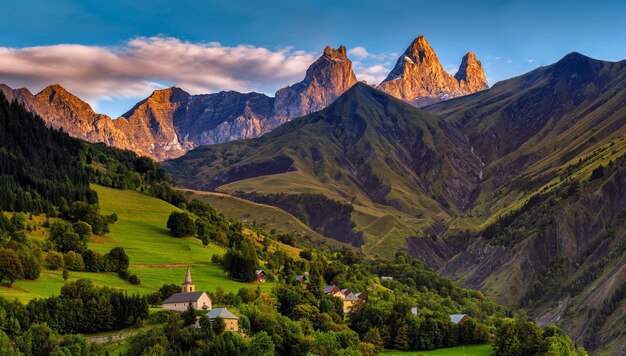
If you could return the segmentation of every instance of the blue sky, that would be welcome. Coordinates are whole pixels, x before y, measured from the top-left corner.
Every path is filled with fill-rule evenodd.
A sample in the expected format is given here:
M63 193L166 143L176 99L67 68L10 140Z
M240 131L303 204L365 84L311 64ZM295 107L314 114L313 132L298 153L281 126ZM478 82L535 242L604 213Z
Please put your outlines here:
M355 64L356 75L375 81L393 66L397 57L418 34L424 34L437 53L445 68L454 72L464 53L472 49L483 63L490 84L554 62L569 52L577 51L595 58L614 61L626 58L626 2L614 1L397 1L192 1L137 0L131 1L41 1L23 0L3 3L0 18L0 81L15 87L24 86L36 92L49 83L58 82L87 100L99 111L117 117L156 88L177 85L193 93L210 92L228 89L272 93L278 88L301 80L307 65L319 55L325 45L346 45ZM157 63L147 63L149 55Z

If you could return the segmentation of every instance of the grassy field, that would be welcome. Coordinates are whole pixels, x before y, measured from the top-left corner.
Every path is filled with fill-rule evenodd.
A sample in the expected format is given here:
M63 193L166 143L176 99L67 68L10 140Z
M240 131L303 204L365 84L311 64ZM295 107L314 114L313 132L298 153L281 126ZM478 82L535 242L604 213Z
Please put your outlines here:
M82 278L92 279L96 285L108 286L142 294L150 293L167 283L179 284L184 281L186 265L192 265L192 276L197 290L214 291L221 286L226 292L235 291L243 287L256 287L256 283L240 283L228 279L221 268L210 263L211 256L216 253L223 254L225 249L213 244L203 247L200 240L193 238L179 239L171 236L166 228L167 219L170 213L178 209L170 204L135 191L113 189L95 185L91 187L98 192L100 209L103 214L117 213L118 221L110 227L111 232L105 236L94 236L90 242L88 247L103 254L117 246L124 247L131 260L130 272L137 274L142 283L138 286L134 286L113 273L70 272L70 281ZM40 278L35 281L17 281L12 288L0 287L0 296L8 298L16 298L24 302L32 299L58 295L63 282L61 271L42 270ZM272 282L258 285L264 290L272 289Z
M255 226L269 230L274 229L281 233L287 233L292 232L304 236L309 235L314 242L338 246L343 246L343 244L331 239L326 238L309 227L292 215L279 208L249 201L226 194L221 193L197 191L186 189L179 189L187 199L193 199L195 198L212 205L226 216L233 219L240 221L246 226L250 227Z
M417 355L431 356L491 356L495 354L490 344L462 346L426 351L409 351L387 350L383 353L386 355L393 355L408 356L412 355L419 356Z

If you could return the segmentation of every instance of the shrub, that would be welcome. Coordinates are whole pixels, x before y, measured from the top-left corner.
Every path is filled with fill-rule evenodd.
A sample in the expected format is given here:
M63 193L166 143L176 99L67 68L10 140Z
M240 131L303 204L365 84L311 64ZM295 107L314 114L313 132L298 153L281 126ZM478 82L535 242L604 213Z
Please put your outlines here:
M54 251L49 251L46 256L45 261L47 268L53 270L57 270L63 266L63 256L60 252Z

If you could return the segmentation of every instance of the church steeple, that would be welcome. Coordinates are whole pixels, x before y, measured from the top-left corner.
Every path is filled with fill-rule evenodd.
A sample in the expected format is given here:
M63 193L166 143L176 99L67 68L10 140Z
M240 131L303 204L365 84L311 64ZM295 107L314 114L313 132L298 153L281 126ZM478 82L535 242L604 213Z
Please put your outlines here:
M186 278L182 285L182 292L194 292L195 290L195 286L192 282L191 275L190 266L187 267Z

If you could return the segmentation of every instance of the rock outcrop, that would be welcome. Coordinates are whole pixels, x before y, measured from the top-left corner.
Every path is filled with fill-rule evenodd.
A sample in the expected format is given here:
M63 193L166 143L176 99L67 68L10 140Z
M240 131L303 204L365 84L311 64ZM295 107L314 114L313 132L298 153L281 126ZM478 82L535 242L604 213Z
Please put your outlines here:
M105 115L95 113L91 106L66 90L61 85L56 84L47 87L35 96L26 88L12 89L5 85L0 85L0 89L9 101L17 101L29 111L38 115L51 127L63 130L72 136L91 142L103 142L116 147L126 149L137 149L124 133L116 128L115 121Z
M357 79L352 69L352 63L346 54L346 49L343 45L335 49L327 46L324 50L323 55L310 66L303 81L279 90L275 95L274 114L279 117L293 118L302 116L325 108L356 83Z
M461 90L466 93L473 93L479 91L485 90L489 88L487 80L481 63L472 51L469 51L462 59L460 67L454 77L458 81Z
M420 35L415 39L398 60L395 66L384 81L378 85L378 89L412 104L416 106L421 107L451 98L465 95L488 88L482 67L471 51L464 58L456 78L445 71L436 54L424 36Z

